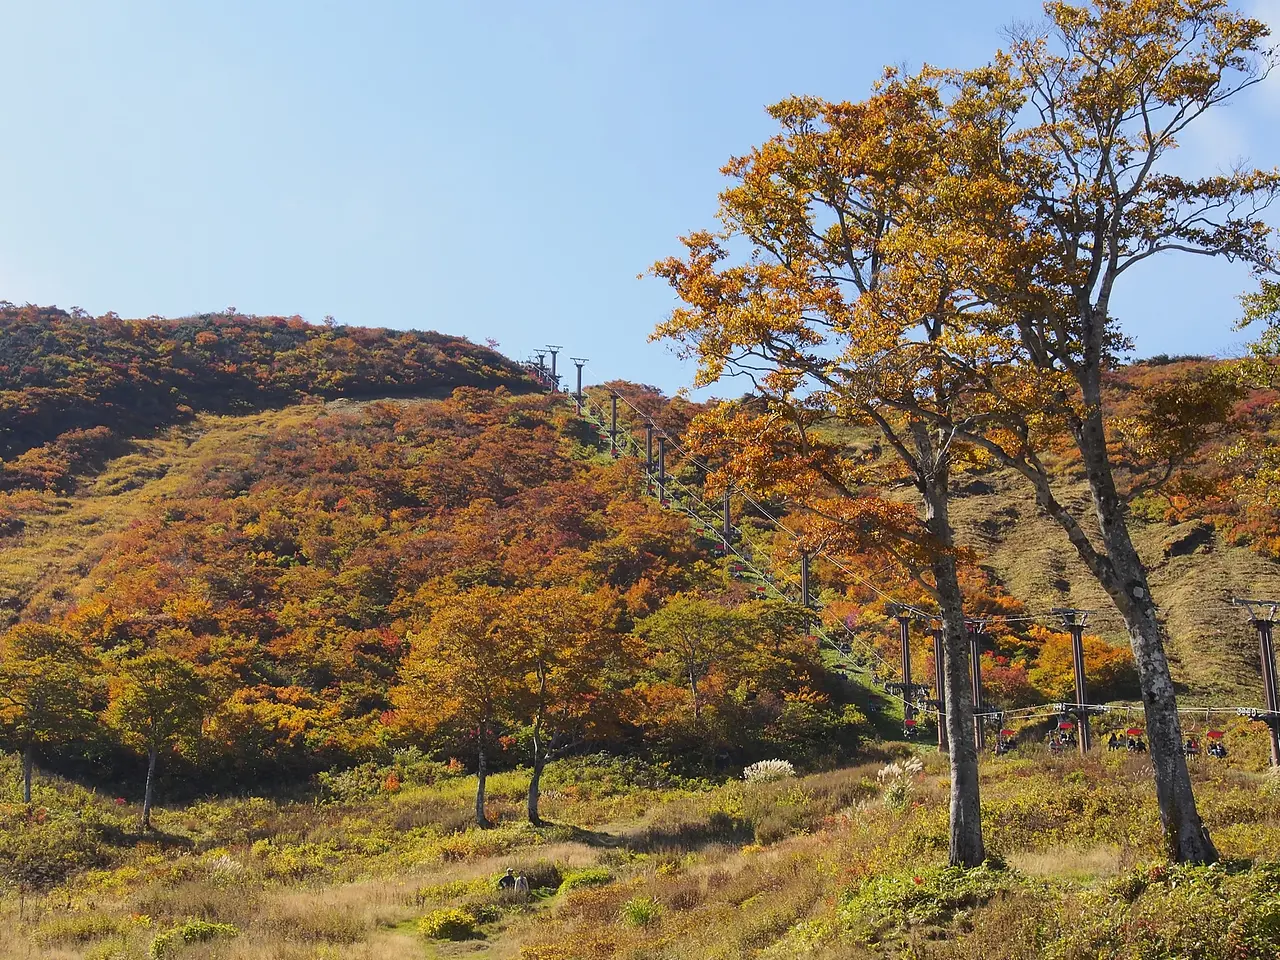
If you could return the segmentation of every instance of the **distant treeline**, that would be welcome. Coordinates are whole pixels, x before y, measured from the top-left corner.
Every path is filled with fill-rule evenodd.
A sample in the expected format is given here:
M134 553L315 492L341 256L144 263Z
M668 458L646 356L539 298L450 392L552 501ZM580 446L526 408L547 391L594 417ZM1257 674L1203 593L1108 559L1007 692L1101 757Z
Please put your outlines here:
M0 303L0 457L9 460L62 438L61 447L47 452L54 461L92 459L112 440L185 419L196 412L231 412L294 401L308 395L327 398L447 394L458 386L505 387L518 391L531 386L518 365L491 349L442 333L309 324L298 317L256 317L230 313L202 315L172 320L157 318L126 320L112 314L94 318L81 311ZM28 478L49 473L48 465L27 464L17 470ZM24 481L9 475L8 486Z

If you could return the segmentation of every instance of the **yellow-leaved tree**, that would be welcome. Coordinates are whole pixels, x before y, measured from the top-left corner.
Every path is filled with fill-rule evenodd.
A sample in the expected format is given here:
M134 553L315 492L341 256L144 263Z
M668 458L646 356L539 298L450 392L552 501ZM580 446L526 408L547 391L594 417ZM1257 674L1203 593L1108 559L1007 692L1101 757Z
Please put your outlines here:
M970 372L951 360L958 355L980 371L1003 365L1016 346L997 336L975 335L969 316L992 308L974 282L972 209L1011 201L1014 189L990 172L1001 143L999 134L1018 105L1016 93L994 68L958 74L927 69L912 77L889 71L866 101L835 104L808 97L791 98L769 108L781 132L723 168L733 183L720 194L720 230L685 236L686 254L658 262L653 272L669 282L682 301L655 335L673 340L698 361L698 386L739 375L750 380L755 396L749 403L722 406L694 425L702 449L718 445L726 479L747 484L809 515L809 525L828 547L886 553L938 603L944 635L944 666L951 763L951 863L973 867L983 861L976 751L970 731L973 709L957 548L948 510L953 473L971 452L961 436L985 412L969 401ZM859 456L823 437L830 425L875 430L892 457ZM919 509L886 500L872 490L903 479L917 490Z
M408 633L411 648L401 669L400 681L392 692L396 722L403 728L429 737L445 729L475 737L477 767L475 823L483 828L491 825L484 805L489 756L499 727L520 721L531 693L525 680L532 662L517 633L509 628L502 590L479 585L459 594L438 599Z

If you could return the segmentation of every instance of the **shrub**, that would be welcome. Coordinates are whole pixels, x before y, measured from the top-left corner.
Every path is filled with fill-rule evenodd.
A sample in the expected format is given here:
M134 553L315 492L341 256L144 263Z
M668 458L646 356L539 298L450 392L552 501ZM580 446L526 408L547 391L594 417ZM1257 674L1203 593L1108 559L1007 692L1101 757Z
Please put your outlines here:
M179 924L158 935L150 946L149 953L150 960L164 960L177 956L182 947L190 944L207 942L219 938L231 938L237 936L239 932L235 926L230 924L205 921L196 919Z
M743 780L748 783L757 783L770 782L795 776L795 769L789 761L777 759L759 761L745 768L743 772Z
M628 794L637 789L663 790L674 789L700 790L709 788L709 783L704 780L685 778L671 771L668 764L650 764L637 757L619 757L603 753L562 759L549 764L544 775L543 784L547 790L569 791L581 798L588 799Z
M881 876L869 880L845 900L840 909L841 921L865 938L875 940L890 929L944 923L958 911L983 904L1014 886L1014 878L1009 872L985 864L972 870L952 867L923 869L918 873Z
M549 889L558 889L564 879L561 872L555 864L546 860L540 860L533 863L517 866L516 873L522 873L526 876L530 890Z
M418 923L419 933L427 938L441 940L463 940L475 936L477 919L470 911L454 908L444 908L433 911L421 918Z
M40 808L28 813L25 808L11 807L0 818L0 879L36 888L46 888L61 882L73 874L92 867L106 865L108 852L102 841L104 826L92 810L87 808L51 810Z
M629 899L623 906L621 912L621 918L625 924L636 927L646 927L658 921L661 915L661 906L655 899L645 896L639 896Z
M912 758L899 762L892 762L881 769L876 776L882 788L882 797L886 805L896 810L905 809L914 785L914 777L923 771L923 762L917 758Z
M577 889L593 886L604 885L612 882L614 877L611 871L602 867L591 867L570 872L563 880L559 887L559 893L567 893Z
M37 943L47 945L85 943L113 935L119 931L120 925L116 920L101 914L93 913L54 917L42 923L33 936Z

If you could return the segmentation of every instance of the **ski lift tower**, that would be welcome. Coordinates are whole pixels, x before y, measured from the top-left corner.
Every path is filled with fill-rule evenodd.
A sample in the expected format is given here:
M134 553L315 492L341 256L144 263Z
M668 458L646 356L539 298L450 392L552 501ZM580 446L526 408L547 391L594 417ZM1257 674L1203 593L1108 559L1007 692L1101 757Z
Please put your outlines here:
M557 356L559 351L564 347L560 345L547 345L546 348L551 357L550 374L552 386L550 391L555 394L559 389L559 377L557 373Z

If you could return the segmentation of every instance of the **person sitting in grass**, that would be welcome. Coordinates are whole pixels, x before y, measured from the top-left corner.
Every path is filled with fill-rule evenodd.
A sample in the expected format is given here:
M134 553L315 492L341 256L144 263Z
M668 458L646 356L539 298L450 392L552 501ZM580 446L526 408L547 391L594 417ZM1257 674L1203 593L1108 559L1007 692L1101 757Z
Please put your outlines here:
M517 881L512 868L507 868L506 872L498 881L498 886L501 891L508 892L513 891L516 886Z
M515 879L514 888L514 892L520 899L525 900L529 899L530 891L529 881L522 871Z

